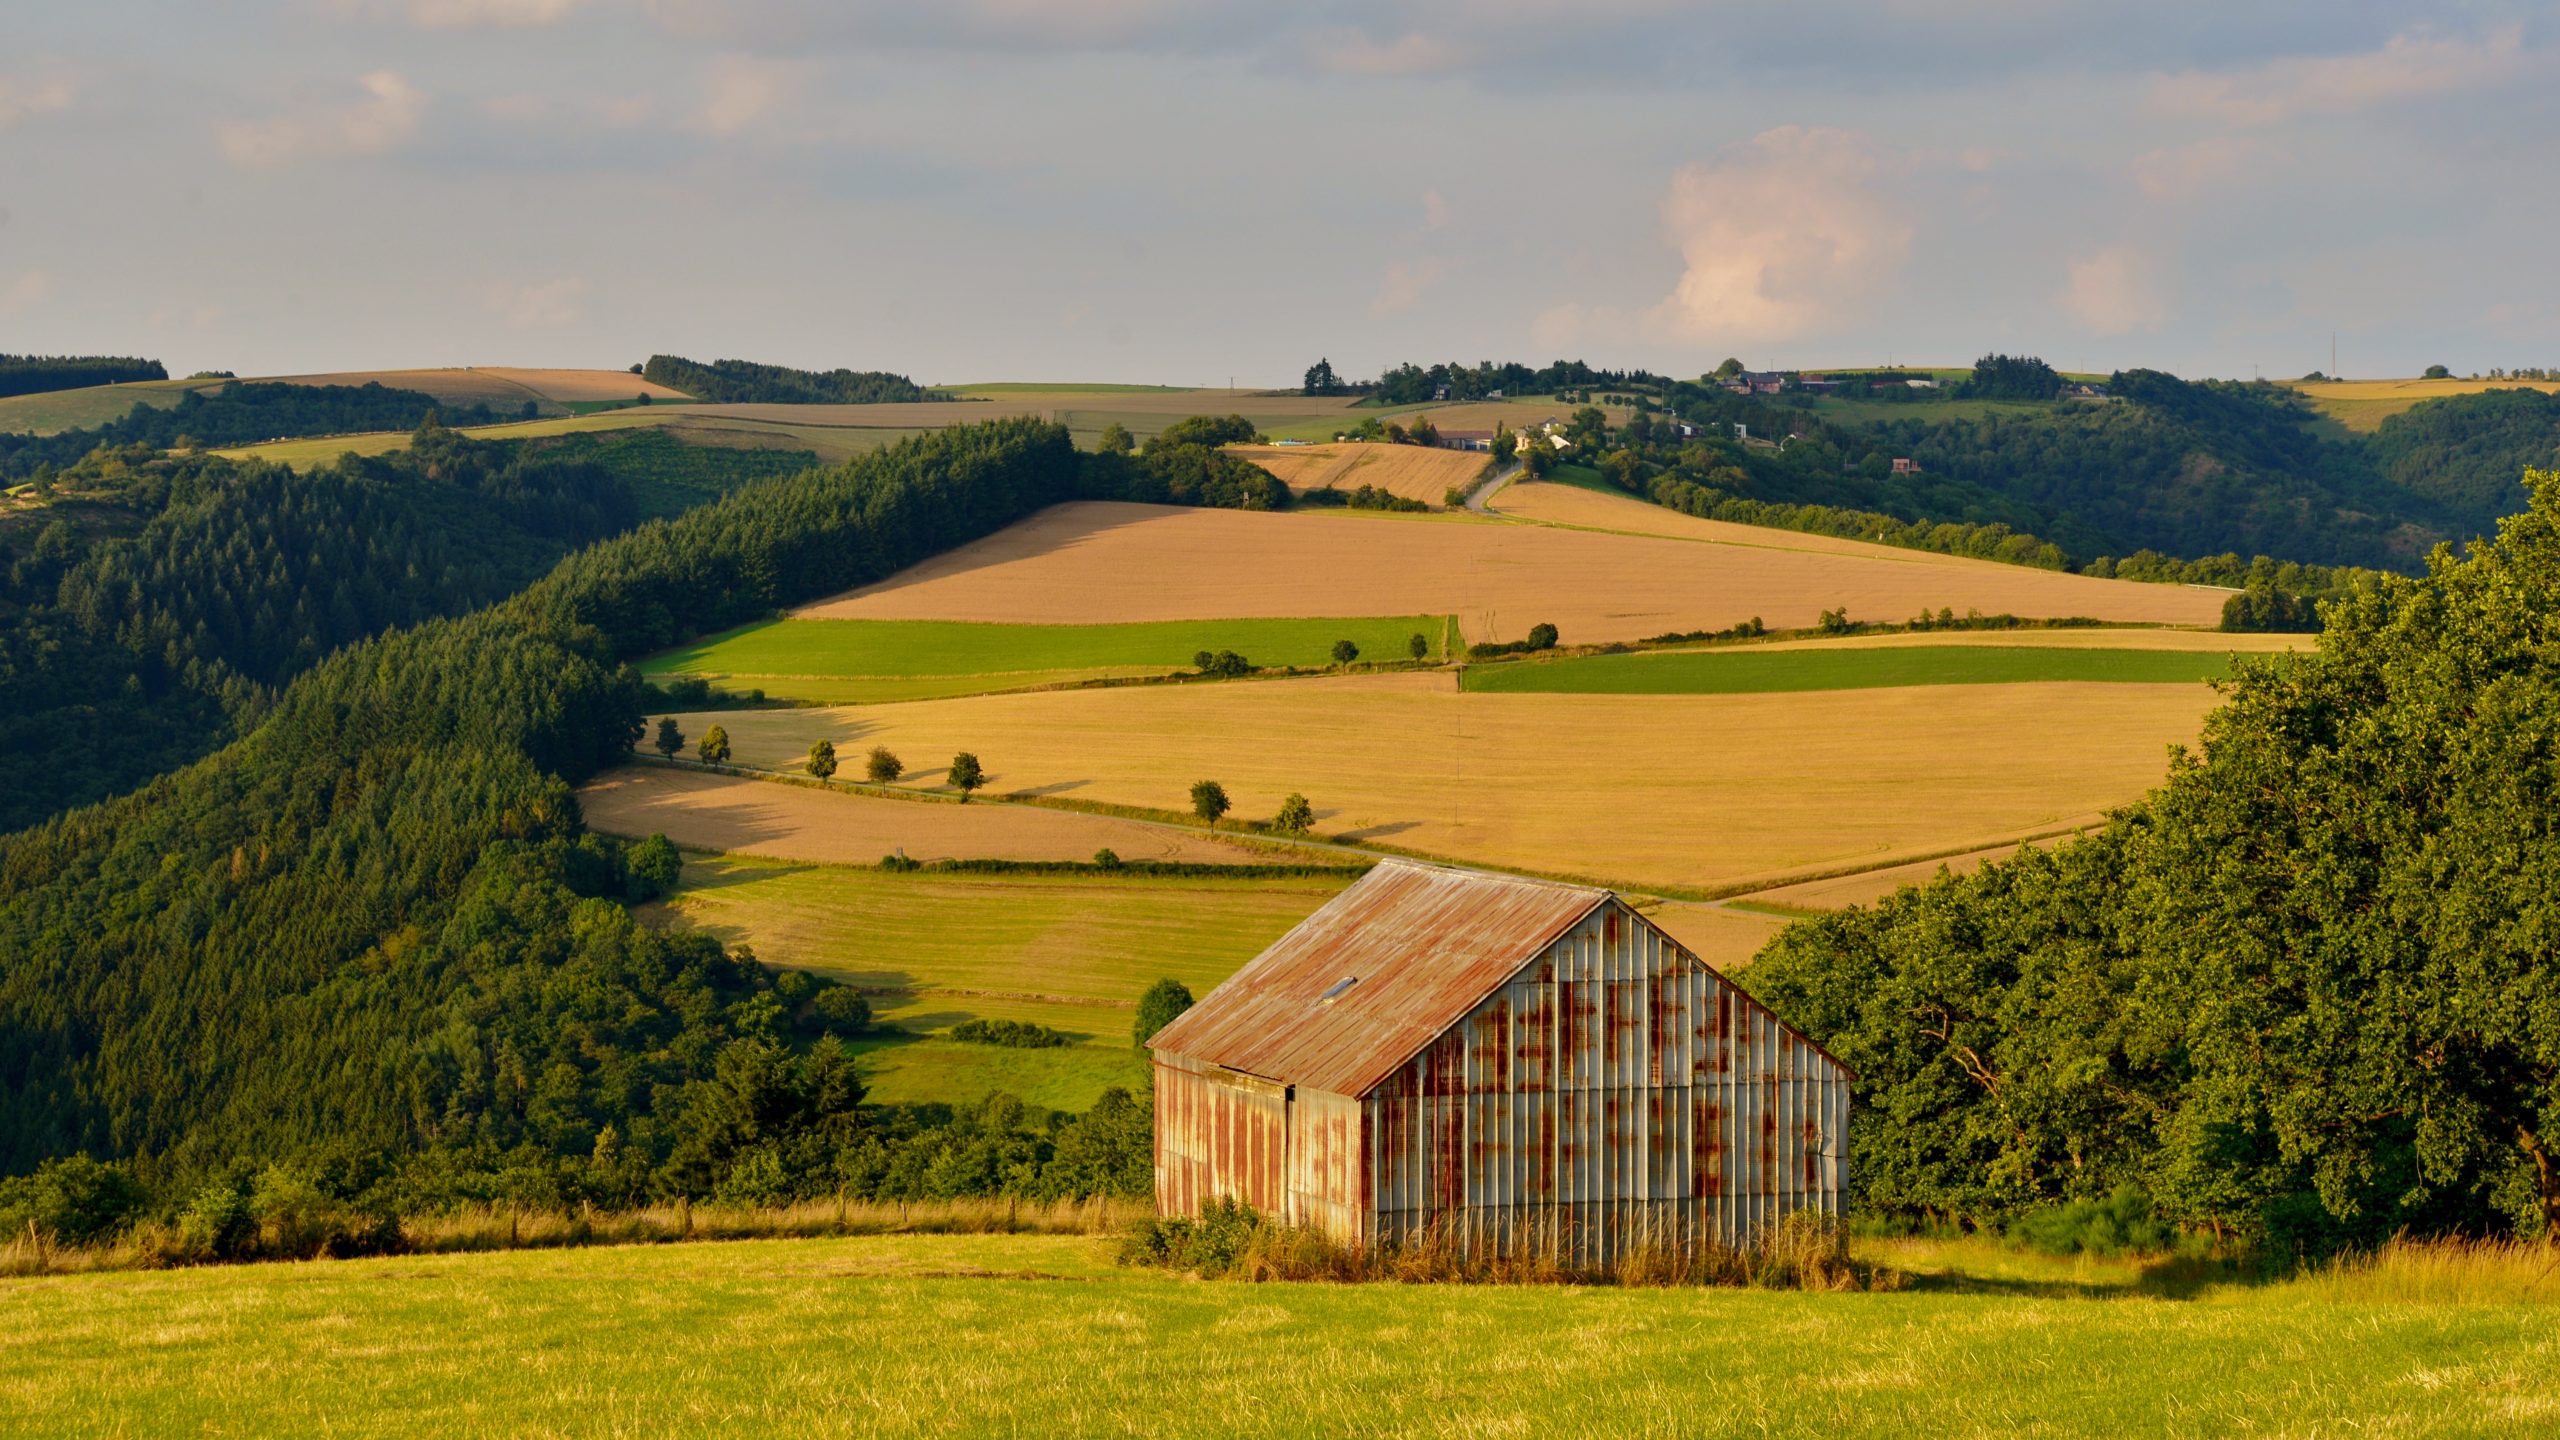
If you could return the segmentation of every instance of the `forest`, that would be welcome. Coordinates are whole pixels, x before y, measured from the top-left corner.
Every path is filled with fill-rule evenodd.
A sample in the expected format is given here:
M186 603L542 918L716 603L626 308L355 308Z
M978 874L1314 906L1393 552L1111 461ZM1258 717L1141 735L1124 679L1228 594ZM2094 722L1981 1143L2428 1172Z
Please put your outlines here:
M160 361L133 357L24 355L0 353L0 397L139 381L160 381L170 378Z
M653 355L637 372L648 381L681 391L703 401L719 403L837 404L908 403L951 399L950 395L920 387L906 376L886 372L839 369L820 372L732 359L704 363L669 355Z
M1859 1073L1859 1104L1849 1133L1854 1205L1875 1214L1980 1225L2057 1202L2124 1196L2172 1221L2286 1258L2374 1243L2398 1232L2560 1235L2560 928L2560 666L2560 473L2537 473L2528 509L2466 555L2438 552L2419 576L2384 576L2329 604L2317 653L2245 662L2194 752L2177 755L2167 784L2093 836L1789 928L1747 973L1751 989Z
M627 754L642 732L638 656L799 599L869 582L1076 492L1081 464L1061 426L1005 420L939 432L830 468L770 481L581 549L502 604L385 633L335 651L285 684L256 727L234 743L136 791L0 839L0 1172L32 1172L13 1192L27 1203L64 1190L81 1154L114 1163L132 1207L205 1220L206 1254L221 1254L222 1223L272 1193L318 1197L338 1249L378 1244L388 1216L474 1198L555 1204L680 1195L765 1199L863 1186L879 1192L1123 1185L1144 1146L1144 1114L1116 1096L1082 1119L1033 1128L1017 1112L869 1114L821 984L774 974L712 940L642 926L626 907L672 879L664 842L627 846L582 833L571 786Z
M482 405L447 407L424 393L385 387L374 381L358 387L234 381L211 391L189 391L174 406L163 408L138 402L124 418L95 428L69 430L46 436L0 432L0 480L46 483L51 473L73 465L100 446L144 446L156 450L237 446L285 438L413 429L432 415L453 426L490 424L505 418L531 418L537 408L529 401L520 412L501 415Z

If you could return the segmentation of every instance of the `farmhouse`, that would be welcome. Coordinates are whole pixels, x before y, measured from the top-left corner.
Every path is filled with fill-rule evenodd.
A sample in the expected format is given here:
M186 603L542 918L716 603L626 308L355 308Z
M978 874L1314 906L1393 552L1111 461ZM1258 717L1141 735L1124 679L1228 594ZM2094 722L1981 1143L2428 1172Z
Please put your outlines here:
M1222 1196L1363 1246L1443 1235L1482 1253L1536 1248L1577 1266L1599 1267L1639 1247L1745 1246L1793 1210L1839 1213L1850 1076L1845 1068L1608 891L1389 859L1286 935L1153 1038L1157 1203L1163 1214L1187 1214Z

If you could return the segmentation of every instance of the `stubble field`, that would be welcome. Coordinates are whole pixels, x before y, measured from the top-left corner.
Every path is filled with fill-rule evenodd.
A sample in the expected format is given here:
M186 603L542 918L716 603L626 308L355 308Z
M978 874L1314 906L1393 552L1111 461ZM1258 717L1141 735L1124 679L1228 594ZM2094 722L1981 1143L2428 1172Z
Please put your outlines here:
M1484 470L1488 454L1423 446L1376 443L1344 443L1300 446L1228 446L1229 452L1260 466L1299 493L1329 486L1348 491L1370 486L1439 508L1451 488L1470 486Z

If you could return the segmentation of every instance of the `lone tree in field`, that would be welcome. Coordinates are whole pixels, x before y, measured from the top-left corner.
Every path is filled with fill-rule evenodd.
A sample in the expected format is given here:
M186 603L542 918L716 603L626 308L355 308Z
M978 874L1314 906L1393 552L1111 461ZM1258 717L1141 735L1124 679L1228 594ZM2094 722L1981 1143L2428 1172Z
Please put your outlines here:
M904 772L903 761L884 746L873 746L866 757L865 773L871 783L884 785L896 781Z
M1315 819L1310 802L1303 794L1292 793L1283 800L1272 823L1274 829L1289 834L1303 834L1312 828Z
M1136 1044L1143 1048L1153 1035L1193 1006L1195 999L1187 987L1177 980L1166 978L1153 983L1142 995L1138 1004L1134 1032Z
M1347 665L1358 659L1360 651L1356 643L1348 639L1343 639L1335 642L1331 650L1332 660L1339 665Z
M705 764L724 764L729 760L731 752L730 740L725 728L714 723L705 732L697 747L699 757Z
M971 793L985 784L985 776L979 759L972 752L960 752L953 758L948 771L949 784L960 791L962 803L967 803Z
M1126 455L1135 450L1135 441L1130 431L1122 424L1114 422L1105 427L1098 440L1097 447L1098 453Z
M659 721L654 746L665 757L671 760L683 748L684 738L674 717L664 717Z
M831 741L821 739L813 744L808 754L806 767L809 774L822 780L830 777L837 771L837 758Z
M1410 657L1418 662L1427 658L1430 651L1430 642L1423 633L1415 633L1409 639L1407 648Z
M1231 801L1220 783L1213 780L1201 780L1191 787L1190 796L1193 813L1212 827L1231 809Z
M1559 641L1559 632L1553 624L1542 622L1531 627L1526 638L1528 647L1533 650L1542 650L1554 648Z

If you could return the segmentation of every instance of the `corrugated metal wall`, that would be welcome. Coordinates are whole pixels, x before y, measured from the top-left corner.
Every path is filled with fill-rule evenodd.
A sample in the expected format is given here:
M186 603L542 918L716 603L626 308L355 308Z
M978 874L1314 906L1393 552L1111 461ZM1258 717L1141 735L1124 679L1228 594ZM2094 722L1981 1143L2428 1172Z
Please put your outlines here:
M1364 1226L1334 1232L1368 1241L1411 1238L1435 1226L1477 1248L1549 1247L1575 1265L1602 1266L1638 1246L1685 1246L1700 1238L1737 1246L1797 1208L1838 1213L1849 1093L1846 1074L1754 1002L1614 900L1557 943L1366 1098L1373 1212Z
M1265 1214L1284 1214L1284 1163L1288 1108L1284 1086L1159 1051L1154 1058L1157 1211L1167 1216L1196 1214L1204 1200L1220 1197L1239 1198Z

